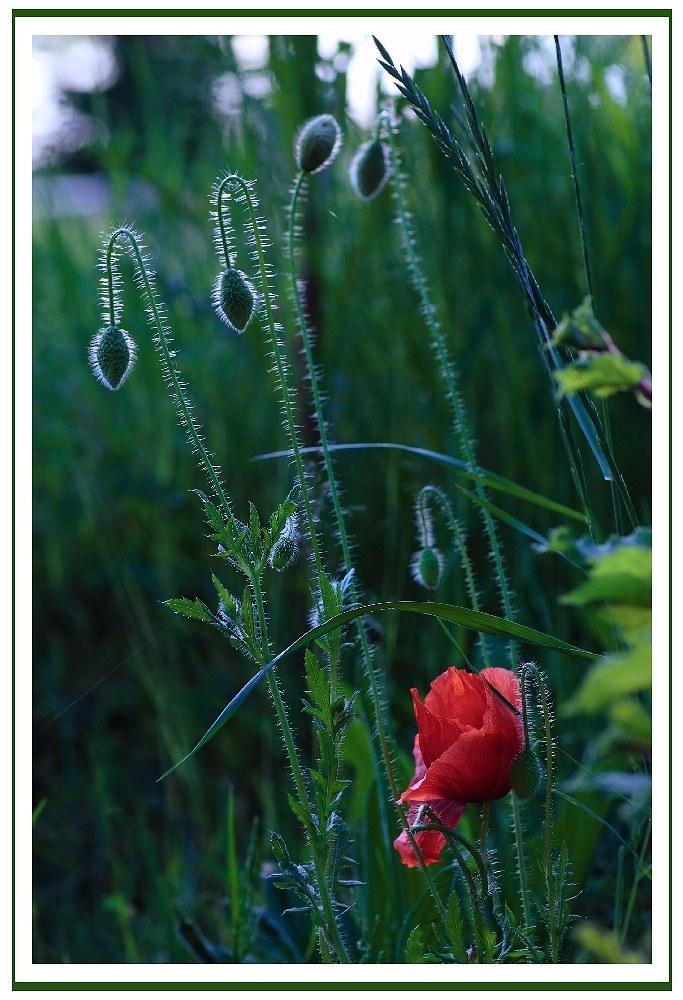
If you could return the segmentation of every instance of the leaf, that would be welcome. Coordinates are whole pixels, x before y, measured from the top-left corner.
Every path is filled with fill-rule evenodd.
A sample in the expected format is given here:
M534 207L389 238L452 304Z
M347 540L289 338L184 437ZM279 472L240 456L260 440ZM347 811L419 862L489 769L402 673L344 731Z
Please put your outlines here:
M163 603L176 613L183 615L187 617L215 624L215 617L204 603L198 599L179 598L167 600Z
M552 794L562 799L584 812L612 833L626 850L635 858L640 866L641 860L638 854L634 849L619 833L612 825L600 816L592 809L584 803L570 796L556 788L552 788Z
M476 474L469 469L466 462L441 453L415 446L386 442L368 442L370 443L328 444L329 451L346 451L376 449L400 451L416 455L454 467L463 475L473 481L479 480L486 487L494 491L502 492L537 506L554 512L566 518L586 523L586 518L584 514L560 503L547 498L500 475L479 467ZM285 450L258 455L253 459L257 461L278 458L291 457L292 453ZM301 448L302 453L321 453L320 447Z
M162 780L170 775L211 739L236 711L255 688L278 664L297 650L339 627L359 618L390 610L437 617L476 631L505 638L513 637L523 643L528 643L562 652L574 657L587 660L599 659L597 655L531 628L496 616L452 605L428 602L382 602L350 609L308 631L257 672L230 701L193 749L157 780Z
M554 377L558 384L561 396L566 396L584 390L588 391L599 398L605 398L620 392L634 390L648 374L646 367L638 362L633 362L622 356L609 353L602 353L585 357L554 372Z
M641 964L647 961L646 957L639 953L624 949L615 932L601 927L594 923L586 922L575 928L574 934L581 946L586 949L589 955L589 961L612 964Z
M451 946L455 957L460 964L467 964L467 955L465 926L460 901L457 892L453 891L448 899L447 908L447 920L446 925Z
M422 929L418 926L411 930L406 943L404 960L408 964L424 964L437 961L434 957L425 952L425 948Z
M650 549L641 546L625 545L596 560L591 570L590 579L565 596L561 598L562 603L577 606L584 606L594 602L607 601L617 605L627 605L650 609L652 598L652 553Z
M582 713L592 714L608 706L616 699L622 696L651 688L652 682L652 652L650 643L642 643L623 654L617 654L604 657L601 662L589 671L576 694L561 709L562 716L570 716Z
M588 295L581 305L570 314L564 314L562 319L555 329L550 343L555 347L563 345L579 350L604 350L606 346L604 336L604 330L593 314L591 299Z

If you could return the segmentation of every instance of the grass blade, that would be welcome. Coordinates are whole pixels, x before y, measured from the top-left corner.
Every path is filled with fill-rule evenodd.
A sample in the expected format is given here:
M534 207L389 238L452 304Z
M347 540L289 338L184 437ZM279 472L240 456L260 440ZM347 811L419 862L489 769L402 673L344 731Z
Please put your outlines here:
M170 775L207 743L230 718L258 685L280 662L299 649L343 626L360 618L386 611L421 614L438 618L480 632L504 638L509 638L561 652L585 660L597 660L599 655L574 646L552 636L516 622L512 622L500 617L449 604L433 602L389 601L360 606L347 610L310 630L300 637L256 673L230 701L194 748L157 780L162 780Z
M487 488L516 497L539 507L552 511L565 517L586 524L586 516L579 511L545 497L502 476L479 467L479 477ZM397 450L420 456L454 467L462 474L473 481L477 477L470 471L465 462L442 453L420 447L390 442L361 442L363 443L333 444L328 445L330 450L341 451L376 449ZM253 460L257 461L278 458L292 457L292 452L284 450L255 456ZM301 449L303 453L319 453L321 448L314 446Z

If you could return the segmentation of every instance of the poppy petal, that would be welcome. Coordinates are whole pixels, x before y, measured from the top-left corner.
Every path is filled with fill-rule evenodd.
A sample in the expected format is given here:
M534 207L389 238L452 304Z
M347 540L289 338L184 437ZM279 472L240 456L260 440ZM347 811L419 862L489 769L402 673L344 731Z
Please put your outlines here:
M422 856L424 861L427 865L441 861L440 855L446 843L446 836L437 830L430 830L412 834ZM433 800L428 803L429 807L438 817L443 824L453 829L457 827L465 807L463 803L447 800ZM401 856L401 861L408 867L417 867L419 862L405 829L394 841L394 846ZM420 806L411 806L408 813L408 821L410 825L415 824Z

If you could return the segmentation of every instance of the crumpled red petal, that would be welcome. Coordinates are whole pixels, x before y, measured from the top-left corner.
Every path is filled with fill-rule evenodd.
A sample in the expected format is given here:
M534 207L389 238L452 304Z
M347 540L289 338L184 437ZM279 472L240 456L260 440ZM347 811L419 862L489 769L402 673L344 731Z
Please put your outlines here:
M446 843L446 836L437 830L430 830L413 834L414 839L426 864L431 864L439 861L441 852ZM443 824L453 829L457 827L465 807L465 803L460 803L450 800L438 800L429 802L429 807L438 817ZM417 867L419 862L408 835L405 830L394 840L394 846L399 852L402 863L408 867ZM411 826L415 824L420 806L411 806L408 812L408 821ZM425 823L429 823L429 817L425 817Z

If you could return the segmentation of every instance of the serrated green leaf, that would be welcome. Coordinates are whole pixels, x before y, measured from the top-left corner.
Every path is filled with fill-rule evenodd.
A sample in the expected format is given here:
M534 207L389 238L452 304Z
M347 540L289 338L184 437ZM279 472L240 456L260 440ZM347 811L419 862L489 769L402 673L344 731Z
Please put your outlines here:
M305 807L295 798L290 794L288 794L288 801L291 809L294 814L299 820L307 831L310 831L312 827L310 811Z
M453 891L448 899L447 908L447 930L450 944L454 955L458 962L465 964L467 963L467 954L464 919L460 902L457 892Z
M635 389L647 374L647 369L641 363L633 362L622 356L609 353L599 353L579 360L562 368L554 373L561 395L565 396L585 390L600 398L605 398L620 392Z
M257 550L260 546L261 540L261 528L259 516L256 508L253 503L249 502L249 527L251 535L253 547Z
M225 587L215 574L212 573L212 580L218 596L219 601L223 604L226 613L230 618L234 618L238 616L239 608L239 604L237 600Z
M405 950L404 959L407 964L423 964L437 962L436 958L426 953L422 930L419 926L412 929L407 940Z
M317 658L311 650L307 649L305 655L305 665L308 689L317 710L315 714L324 721L329 719L330 711L330 683L328 678L318 662Z
M176 613L186 617L211 623L215 623L215 617L209 609L201 600L197 599L180 598L167 600L163 603Z
M215 505L205 497L201 495L205 515L211 527L216 533L221 534L224 527L222 515Z

